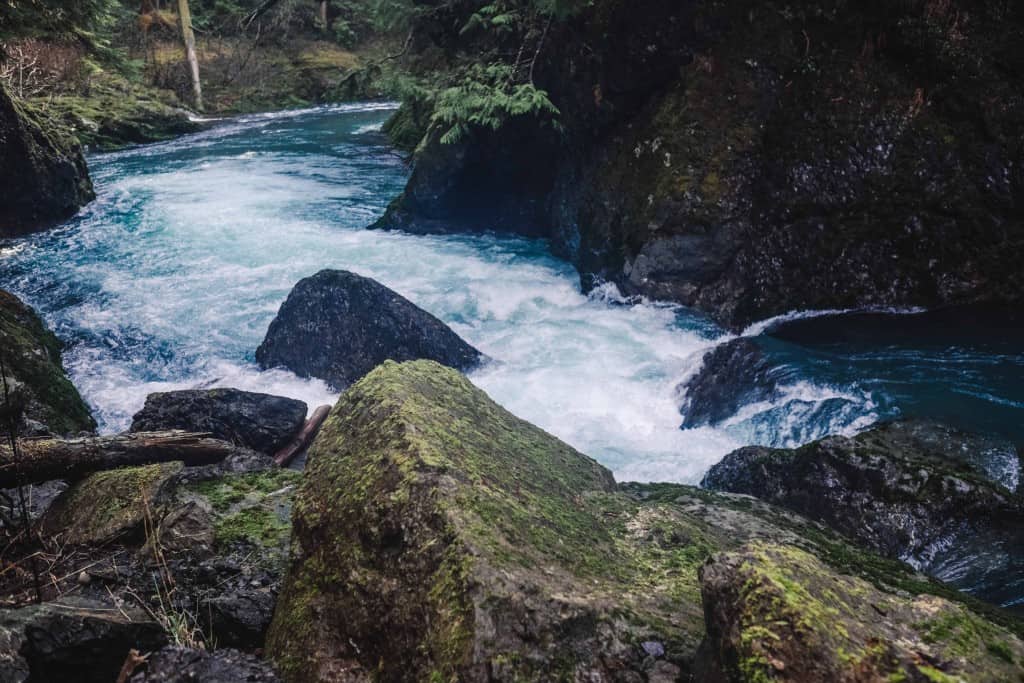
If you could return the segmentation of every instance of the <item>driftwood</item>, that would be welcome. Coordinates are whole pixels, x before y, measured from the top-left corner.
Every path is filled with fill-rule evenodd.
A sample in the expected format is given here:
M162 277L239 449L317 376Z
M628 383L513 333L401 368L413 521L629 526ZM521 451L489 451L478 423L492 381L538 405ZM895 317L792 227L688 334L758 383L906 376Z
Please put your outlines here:
M75 480L95 471L163 462L182 461L189 466L214 464L233 454L244 452L244 448L213 438L208 434L172 430L168 431L127 433L117 435L68 439L50 438L26 438L18 440L18 459L14 458L9 444L0 445L0 488L12 488L21 485L61 479Z
M331 405L322 405L315 410L295 437L289 444L281 449L274 457L274 461L280 466L284 467L300 453L307 449L312 442L318 432L320 427L330 413Z

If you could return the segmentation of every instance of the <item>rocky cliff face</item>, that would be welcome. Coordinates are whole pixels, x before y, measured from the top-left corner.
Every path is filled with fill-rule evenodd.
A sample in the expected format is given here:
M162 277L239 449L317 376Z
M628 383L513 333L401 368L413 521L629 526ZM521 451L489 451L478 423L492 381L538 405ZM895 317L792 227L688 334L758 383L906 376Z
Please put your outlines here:
M56 123L42 120L39 116L12 99L0 85L0 238L24 234L49 227L72 216L79 208L94 198L93 189L79 144Z
M416 231L500 229L550 237L555 250L578 266L585 285L605 278L627 291L699 307L732 328L792 309L903 305L934 306L992 300L1019 300L1024 282L1017 264L1024 253L1024 56L1014 46L1024 41L1024 9L996 0L980 2L919 0L901 3L818 0L795 7L780 3L653 2L637 8L617 0L601 0L574 19L553 23L533 78L560 110L563 134L523 116L495 131L479 130L455 145L443 145L432 130L421 144L409 186L378 225ZM466 61L480 47L456 31L477 3L454 3L424 19L425 53Z

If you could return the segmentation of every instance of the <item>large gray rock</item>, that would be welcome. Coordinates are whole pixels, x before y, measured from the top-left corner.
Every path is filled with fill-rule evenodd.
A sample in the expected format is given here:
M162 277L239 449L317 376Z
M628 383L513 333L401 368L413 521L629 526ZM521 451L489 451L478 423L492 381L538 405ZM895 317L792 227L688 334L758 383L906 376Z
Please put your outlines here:
M1024 594L1024 500L1017 492L1019 457L1012 444L963 432L931 422L911 421L888 424L851 438L834 435L793 450L751 447L736 450L710 469L702 484L711 489L752 495L821 522L883 555L907 561L916 567L995 603L1008 603Z
M147 398L144 407L134 416L130 431L135 432L177 429L193 432L209 432L215 437L271 455L287 444L303 425L308 411L307 405L300 400L227 388L216 388L208 390L186 390L150 394Z
M393 291L371 279L342 270L325 270L298 282L271 324L265 339L256 351L256 359L262 368L284 367L303 377L314 377L324 380L337 390L346 388L385 360L401 361L427 359L464 371L471 369L482 361L483 355L464 341L441 321Z

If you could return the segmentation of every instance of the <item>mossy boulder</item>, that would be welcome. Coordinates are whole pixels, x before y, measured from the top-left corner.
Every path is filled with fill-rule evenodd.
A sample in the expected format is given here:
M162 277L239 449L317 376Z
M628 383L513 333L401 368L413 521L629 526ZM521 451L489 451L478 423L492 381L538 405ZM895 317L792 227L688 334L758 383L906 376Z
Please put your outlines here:
M751 495L819 521L880 554L908 562L923 571L949 581L995 603L1012 603L1021 593L1020 576L1024 561L1024 498L1018 493L1019 457L1014 445L997 439L966 433L934 422L917 420L886 424L853 437L831 436L795 449L747 447L729 454L709 471L702 483L713 489Z
M6 377L12 401L22 413L22 417L40 424L54 432L62 434L93 430L96 426L88 407L65 374L61 358L61 342L47 328L35 311L10 293L0 290L0 345L6 370Z
M63 542L73 545L96 545L129 539L141 539L148 519L154 526L160 520L171 489L172 480L184 467L180 461L94 473L74 484L59 496L40 520L41 530L48 536L59 536Z
M47 228L70 217L95 196L81 149L77 141L61 125L11 97L4 86L0 84L0 169L0 238L21 235Z
M738 551L716 556L701 568L702 593L708 628L703 680L744 682L791 681L913 681L943 683L958 681L1019 681L1024 673L1024 643L1019 636L978 616L964 606L933 595L899 595L879 589L858 577L840 575L805 550L756 542Z
M705 626L697 571L709 556L756 540L804 548L838 570L914 594L932 592L953 596L955 592L912 573L903 565L859 552L815 524L753 499L676 485L616 485L609 471L557 439L502 409L458 372L430 361L382 364L342 395L313 445L294 507L291 557L266 648L289 683L314 681L409 680L455 681L575 680L620 681L684 679L697 671Z

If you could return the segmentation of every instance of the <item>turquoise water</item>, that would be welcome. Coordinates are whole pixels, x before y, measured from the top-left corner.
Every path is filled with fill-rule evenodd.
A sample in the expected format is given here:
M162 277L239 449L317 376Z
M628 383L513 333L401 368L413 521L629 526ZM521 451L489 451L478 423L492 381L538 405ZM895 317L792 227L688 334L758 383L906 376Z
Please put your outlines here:
M0 245L0 283L36 306L67 345L66 366L106 432L124 429L149 392L188 387L229 386L299 397L314 405L335 400L324 384L279 371L259 372L252 357L277 309L295 282L323 268L344 268L375 278L441 318L496 362L472 374L470 379L513 412L536 423L613 468L619 478L694 482L727 451L748 443L792 445L830 433L851 433L881 418L896 415L947 377L941 348L915 351L938 361L915 377L887 379L886 362L860 363L865 350L763 338L773 353L791 366L791 381L779 401L747 407L721 427L681 431L675 385L698 369L703 352L724 336L713 324L678 307L646 303L626 305L611 286L584 296L573 268L551 256L544 242L496 236L420 236L364 230L402 188L409 171L378 130L392 107L372 103L252 116L220 123L205 132L170 142L89 158L99 198L59 230ZM1018 403L1012 414L1020 418L1022 382L997 395ZM1007 363L1024 368L1019 351Z

